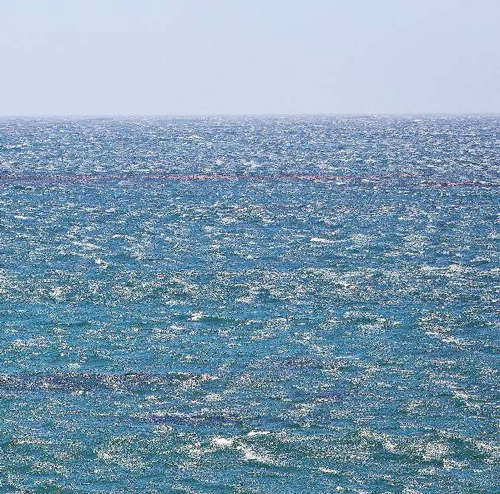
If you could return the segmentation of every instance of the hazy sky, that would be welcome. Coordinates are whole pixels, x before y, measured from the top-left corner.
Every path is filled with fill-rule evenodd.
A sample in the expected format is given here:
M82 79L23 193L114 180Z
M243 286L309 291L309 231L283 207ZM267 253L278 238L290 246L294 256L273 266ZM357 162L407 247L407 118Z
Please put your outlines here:
M98 114L391 113L456 112L500 113L500 0L115 0L0 0L0 114L94 115Z

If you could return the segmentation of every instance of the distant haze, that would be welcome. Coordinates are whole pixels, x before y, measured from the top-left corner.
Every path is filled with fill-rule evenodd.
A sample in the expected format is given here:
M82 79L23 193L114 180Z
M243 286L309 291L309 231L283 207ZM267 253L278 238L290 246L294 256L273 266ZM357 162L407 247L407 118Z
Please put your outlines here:
M500 113L500 0L163 0L12 0L0 2L0 115L114 115L346 113Z

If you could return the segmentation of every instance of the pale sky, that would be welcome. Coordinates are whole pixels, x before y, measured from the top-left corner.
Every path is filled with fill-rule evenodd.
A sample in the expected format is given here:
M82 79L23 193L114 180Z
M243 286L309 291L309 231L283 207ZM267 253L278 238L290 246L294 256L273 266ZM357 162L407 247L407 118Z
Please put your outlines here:
M137 115L362 113L500 113L500 0L119 0L0 0L0 115Z

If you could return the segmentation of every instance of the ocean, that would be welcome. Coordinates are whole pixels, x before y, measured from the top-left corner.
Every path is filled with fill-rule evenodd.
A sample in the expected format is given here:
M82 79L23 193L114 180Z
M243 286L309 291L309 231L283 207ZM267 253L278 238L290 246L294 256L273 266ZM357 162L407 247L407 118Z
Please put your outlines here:
M0 131L0 493L334 493L471 494L500 492L500 363L500 116L349 116L275 117L137 118L2 118Z

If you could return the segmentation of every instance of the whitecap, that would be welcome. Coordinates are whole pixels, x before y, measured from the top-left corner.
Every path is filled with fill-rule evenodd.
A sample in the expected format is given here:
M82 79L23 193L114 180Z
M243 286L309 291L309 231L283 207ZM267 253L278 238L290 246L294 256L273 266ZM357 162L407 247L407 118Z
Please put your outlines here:
M220 437L214 437L211 442L213 443L211 444L219 448L227 448L232 446L234 441L231 439Z
M203 313L201 312L195 312L190 314L189 321L194 321L192 322L200 321L203 317Z
M333 242L335 241L322 238L314 237L310 239L310 242L315 243L324 243L322 244L331 243L335 243Z
M100 266L104 269L106 269L109 265L104 260L100 259L96 259L95 258L94 263Z
M250 437L256 436L267 435L271 433L268 431L250 431L247 435Z
M271 464L269 465L277 464L275 460L266 454L259 452L257 452L249 447L244 445L241 445L236 448L243 453L243 459L246 461L252 461L265 464Z

